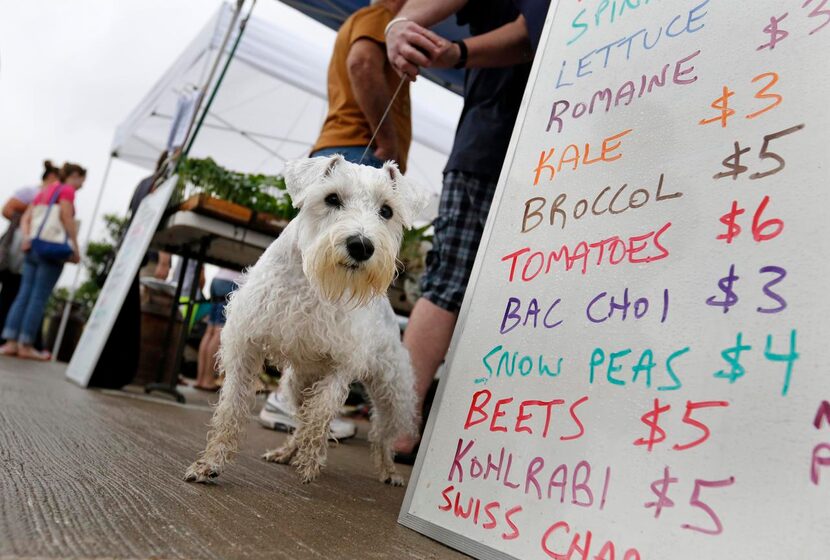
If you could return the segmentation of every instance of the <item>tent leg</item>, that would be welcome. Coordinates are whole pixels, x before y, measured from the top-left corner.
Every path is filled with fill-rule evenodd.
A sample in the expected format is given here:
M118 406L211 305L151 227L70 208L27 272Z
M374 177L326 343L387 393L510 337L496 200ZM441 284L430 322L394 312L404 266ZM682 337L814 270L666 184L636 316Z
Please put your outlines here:
M58 353L62 343L72 306L76 293L82 268L81 263L77 263L75 272L70 291L70 296L64 307L58 331L52 350L51 361L56 362ZM93 231L94 226L106 186L114 156L111 152L107 163L101 185L95 204L87 232L85 245L88 247Z

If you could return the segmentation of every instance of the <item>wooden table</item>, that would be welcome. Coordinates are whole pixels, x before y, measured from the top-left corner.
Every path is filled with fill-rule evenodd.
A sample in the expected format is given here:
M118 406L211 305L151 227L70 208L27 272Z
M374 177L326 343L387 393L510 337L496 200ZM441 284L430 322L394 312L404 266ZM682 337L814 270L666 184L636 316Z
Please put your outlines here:
M151 248L193 258L197 257L203 244L206 244L203 262L238 270L254 264L265 249L274 241L275 237L217 219L192 212L186 211L174 213L164 221L152 241Z

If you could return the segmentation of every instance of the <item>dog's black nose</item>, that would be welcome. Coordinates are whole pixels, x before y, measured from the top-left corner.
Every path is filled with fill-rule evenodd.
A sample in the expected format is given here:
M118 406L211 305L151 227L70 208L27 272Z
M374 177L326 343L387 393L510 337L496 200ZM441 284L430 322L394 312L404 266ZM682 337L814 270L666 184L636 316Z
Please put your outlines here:
M358 262L366 261L374 254L374 245L369 239L361 235L354 235L347 238L346 243L347 252L351 258Z

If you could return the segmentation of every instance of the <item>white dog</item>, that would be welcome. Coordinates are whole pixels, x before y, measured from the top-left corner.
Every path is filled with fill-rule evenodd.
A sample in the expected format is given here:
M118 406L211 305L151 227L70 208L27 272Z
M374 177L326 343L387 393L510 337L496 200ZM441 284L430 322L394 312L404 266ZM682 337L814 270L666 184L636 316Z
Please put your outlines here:
M203 482L218 476L236 451L241 434L247 425L255 378L267 360L287 374L283 385L296 406L298 427L282 447L265 453L264 460L295 465L304 483L315 480L326 460L329 423L346 400L351 381L362 380L374 404L370 437L373 457L381 481L396 485L404 484L394 467L392 446L397 437L415 430L415 406L414 381L408 351L402 346L395 317L385 294L396 272L396 257L403 231L426 205L426 197L400 174L396 165L388 161L382 169L348 163L340 156L304 159L287 164L285 172L286 187L300 213L246 274L246 279L227 305L227 322L222 331L219 358L225 381L211 424L206 448L186 472L185 480Z

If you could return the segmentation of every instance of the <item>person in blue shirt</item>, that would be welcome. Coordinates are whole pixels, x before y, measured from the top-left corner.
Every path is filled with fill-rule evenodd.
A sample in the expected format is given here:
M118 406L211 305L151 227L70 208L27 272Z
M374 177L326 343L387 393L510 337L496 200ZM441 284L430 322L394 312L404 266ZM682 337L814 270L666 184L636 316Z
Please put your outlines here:
M421 67L465 68L464 103L452 150L445 168L439 212L434 224L434 242L421 283L422 296L413 308L403 341L410 352L416 378L416 389L424 423L428 412L427 396L435 375L447 352L523 95L549 2L545 0L450 0L439 2L428 0L409 0L386 28L387 57L399 74L415 80ZM471 38L450 42L427 29L454 14L460 25L469 25ZM399 460L411 462L417 441L409 439L398 443Z

